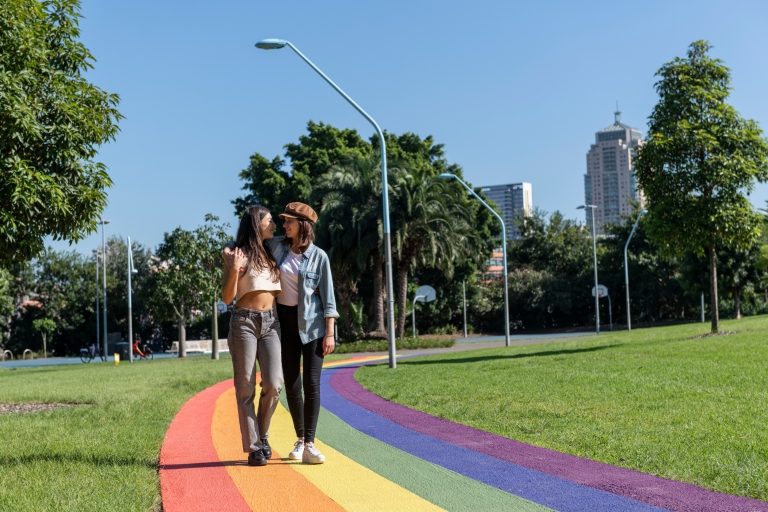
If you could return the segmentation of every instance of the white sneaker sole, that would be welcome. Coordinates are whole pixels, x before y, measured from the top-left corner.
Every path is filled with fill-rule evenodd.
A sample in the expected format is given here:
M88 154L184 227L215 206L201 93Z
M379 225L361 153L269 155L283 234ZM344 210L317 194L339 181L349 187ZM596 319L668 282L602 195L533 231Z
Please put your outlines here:
M326 461L324 457L322 458L302 459L302 463L307 464L322 464Z
M290 452L289 455L289 459L292 460L302 460L303 456L303 453L297 454L293 453L295 452Z

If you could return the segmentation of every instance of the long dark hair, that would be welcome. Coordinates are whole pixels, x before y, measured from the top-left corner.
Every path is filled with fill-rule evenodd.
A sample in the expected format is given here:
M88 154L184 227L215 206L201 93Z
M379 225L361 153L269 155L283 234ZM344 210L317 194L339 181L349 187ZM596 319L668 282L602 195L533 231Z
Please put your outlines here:
M315 235L312 227L312 223L302 218L296 218L298 223L299 231L297 238L299 254L303 254L307 249L315 240ZM285 245L293 245L293 240L286 237L280 242Z
M270 211L266 208L262 206L251 206L246 209L241 219L236 236L235 246L243 251L248 259L250 267L258 271L268 270L273 282L278 282L280 278L279 270L275 261L267 247L261 233L261 225L263 220Z

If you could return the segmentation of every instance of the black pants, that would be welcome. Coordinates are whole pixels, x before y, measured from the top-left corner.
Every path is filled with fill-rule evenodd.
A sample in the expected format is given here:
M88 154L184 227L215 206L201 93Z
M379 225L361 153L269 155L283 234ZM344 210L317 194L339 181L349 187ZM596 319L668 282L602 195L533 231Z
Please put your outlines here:
M289 407L297 437L304 437L305 442L313 442L320 409L320 379L323 361L322 338L313 340L306 344L302 344L299 334L298 323L298 306L285 306L278 304L277 310L281 328L281 353L286 395ZM302 355L303 357L303 398L301 375Z

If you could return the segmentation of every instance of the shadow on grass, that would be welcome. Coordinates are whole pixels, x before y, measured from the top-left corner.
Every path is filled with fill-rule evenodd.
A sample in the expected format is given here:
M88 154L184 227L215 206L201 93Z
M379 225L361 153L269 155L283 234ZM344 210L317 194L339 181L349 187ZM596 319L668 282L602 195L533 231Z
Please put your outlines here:
M620 344L610 344L601 346L576 349L568 349L543 351L528 353L505 355L504 354L483 356L457 358L455 359L429 360L402 360L402 365L423 365L444 364L469 363L485 361L515 359L520 359L532 357L543 357L584 353L599 351L614 347L620 346Z
M6 456L0 457L0 467L38 463L75 463L88 464L98 466L142 466L153 469L157 469L157 462L137 457L129 457L113 455L101 455L69 453L58 453L44 452L13 456Z

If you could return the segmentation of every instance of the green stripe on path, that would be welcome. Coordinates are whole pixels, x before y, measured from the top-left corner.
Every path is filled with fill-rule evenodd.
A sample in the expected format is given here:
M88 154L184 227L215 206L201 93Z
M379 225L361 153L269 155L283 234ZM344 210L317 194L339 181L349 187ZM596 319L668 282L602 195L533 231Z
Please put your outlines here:
M451 511L468 511L485 510L538 512L549 511L550 509L459 474L414 456L358 431L325 409L321 407L316 437L353 460L389 480L438 506ZM281 401L287 410L288 406L283 391Z

